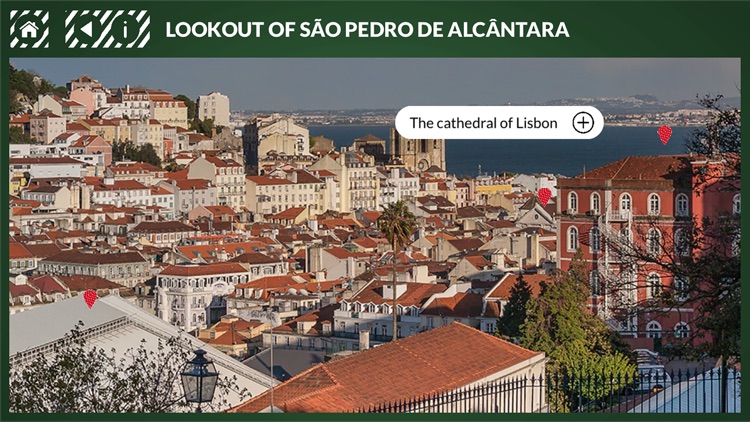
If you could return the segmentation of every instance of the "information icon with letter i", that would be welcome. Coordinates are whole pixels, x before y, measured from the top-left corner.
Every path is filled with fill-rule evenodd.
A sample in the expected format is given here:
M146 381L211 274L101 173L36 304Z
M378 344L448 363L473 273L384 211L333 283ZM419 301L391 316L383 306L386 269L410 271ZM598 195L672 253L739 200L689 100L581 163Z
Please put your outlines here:
M68 48L143 48L151 38L149 29L150 19L148 12L144 10L119 10L115 11L91 10L74 10L68 12L65 24L65 42Z

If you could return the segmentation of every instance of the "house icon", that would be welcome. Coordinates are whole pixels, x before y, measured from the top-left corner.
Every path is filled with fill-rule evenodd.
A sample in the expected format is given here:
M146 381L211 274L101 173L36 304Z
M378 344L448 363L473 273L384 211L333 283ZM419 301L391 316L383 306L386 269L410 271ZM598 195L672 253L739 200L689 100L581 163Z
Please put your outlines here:
M29 21L19 28L21 29L21 37L24 38L36 38L38 29L36 25L33 22Z

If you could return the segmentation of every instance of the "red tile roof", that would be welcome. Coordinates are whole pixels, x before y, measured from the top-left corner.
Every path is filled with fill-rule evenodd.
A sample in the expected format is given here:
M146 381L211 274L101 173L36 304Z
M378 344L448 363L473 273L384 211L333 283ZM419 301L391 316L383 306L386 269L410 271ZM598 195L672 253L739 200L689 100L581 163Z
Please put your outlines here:
M51 276L46 274L31 277L28 279L28 283L34 286L42 293L50 294L55 293L66 293L66 288L60 284L57 280Z
M268 218L275 219L295 219L301 214L305 211L306 207L292 207L271 216Z
M178 221L144 221L135 226L131 231L131 233L165 233L188 232L198 231L195 227L190 226Z
M285 412L351 412L363 407L396 401L454 389L474 383L535 357L542 357L542 353L534 352L459 323L453 323L448 325L411 336L313 367L288 380L273 390L273 404ZM260 412L270 406L270 393L266 392L234 408L228 412ZM440 351L439 356L435 354L436 349Z
M177 187L181 190L193 190L191 189L201 190L209 188L211 183L209 180L201 179L176 179L175 182Z
M91 265L121 264L126 263L142 263L147 262L143 256L137 252L103 253L86 253L75 250L66 250L42 260L46 262L77 263Z
M420 314L428 315L465 318L470 317L478 317L482 314L483 304L482 295L473 293L458 293L451 297L445 297L435 298Z
M86 290L118 289L123 287L125 287L117 283L110 281L99 276L87 275L70 275L66 276L58 275L55 277L60 280L72 292L82 292Z
M475 238L458 238L454 239L448 240L448 242L460 251L473 250L478 249L486 243L479 239Z
M16 242L10 242L9 247L9 259L13 260L14 259L30 259L35 257L23 244Z
M31 286L27 284L19 285L14 284L16 283L10 282L9 285L9 292L12 297L16 297L28 295L30 296L34 296L38 294L37 290L36 290Z
M510 296L511 288L517 283L519 275L515 274L509 274L500 280L496 285L487 295L487 299L498 299L507 300ZM548 284L554 282L550 275L544 274L524 274L523 279L528 283L532 290L532 296L538 296L541 292L541 283L543 282Z
M603 179L626 180L672 180L679 173L685 174L691 170L691 159L689 155L661 155L659 156L630 156L595 169L588 171L584 174L576 176L577 179Z
M246 179L251 181L259 185L284 185L293 184L292 182L286 179L278 178L274 178L266 176L246 176Z
M414 306L421 307L434 293L440 293L448 289L444 284L409 283L402 283L406 285L406 291L397 298L397 304L405 307ZM391 286L391 280L375 280L370 283L357 294L348 300L351 302L371 303L378 305L385 303L392 304L392 299L383 299L383 289L385 285Z

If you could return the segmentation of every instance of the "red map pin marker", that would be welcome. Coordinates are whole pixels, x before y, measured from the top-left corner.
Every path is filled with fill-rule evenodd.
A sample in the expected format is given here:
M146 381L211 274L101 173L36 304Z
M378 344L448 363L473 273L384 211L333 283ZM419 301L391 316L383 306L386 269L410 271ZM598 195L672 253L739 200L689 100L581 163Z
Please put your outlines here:
M672 134L672 129L668 126L665 125L658 128L657 132L663 144L666 145L668 142Z
M551 197L551 190L547 188L542 188L538 191L537 195L543 206L546 206Z
M90 309L91 309L98 297L96 291L92 290L86 290L83 295L86 303Z

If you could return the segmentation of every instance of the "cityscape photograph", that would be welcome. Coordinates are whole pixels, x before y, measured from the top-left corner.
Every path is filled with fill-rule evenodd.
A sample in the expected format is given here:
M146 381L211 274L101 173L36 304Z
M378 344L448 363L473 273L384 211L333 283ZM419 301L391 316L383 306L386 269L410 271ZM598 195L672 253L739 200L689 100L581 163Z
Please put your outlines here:
M9 406L12 413L183 412L284 413L741 413L740 193L741 165L740 60L731 58L363 59L11 58L9 88ZM414 106L594 106L604 117L604 131L594 139L557 140L409 139L395 128L395 116L403 107Z

